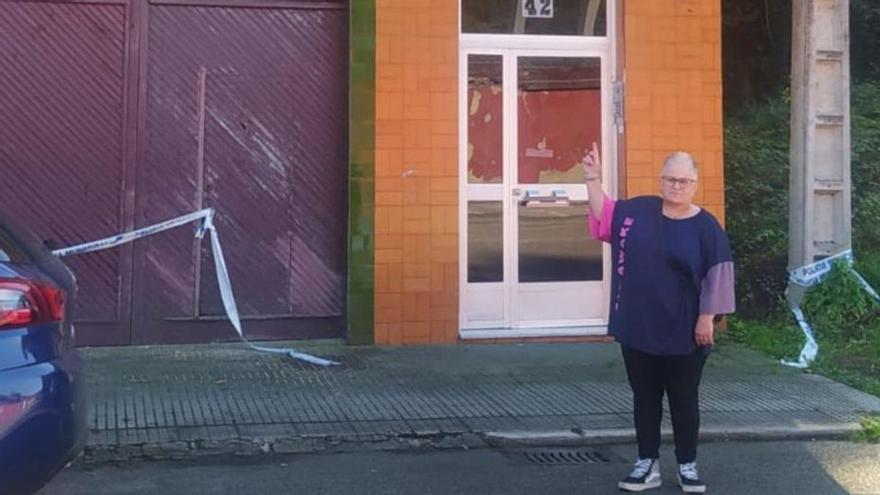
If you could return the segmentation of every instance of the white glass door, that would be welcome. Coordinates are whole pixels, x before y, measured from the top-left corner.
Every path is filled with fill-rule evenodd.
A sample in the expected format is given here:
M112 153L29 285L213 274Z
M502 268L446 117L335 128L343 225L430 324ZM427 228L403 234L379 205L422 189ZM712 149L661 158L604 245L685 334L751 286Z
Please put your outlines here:
M603 316L603 245L588 236L587 193L580 160L593 141L602 144L602 63L600 57L589 57L513 52L510 57L515 64L516 118L512 119L515 151L512 161L510 246L512 253L509 271L511 285L511 327L565 327L601 323Z
M461 325L464 330L485 330L473 336L572 335L603 333L607 297L606 264L607 248L589 238L587 219L587 193L579 160L593 141L599 143L605 157L609 157L609 96L606 67L602 50L591 56L580 50L553 50L481 49L464 51L462 58L462 147L463 180L461 217L462 287ZM614 161L606 158L606 179Z

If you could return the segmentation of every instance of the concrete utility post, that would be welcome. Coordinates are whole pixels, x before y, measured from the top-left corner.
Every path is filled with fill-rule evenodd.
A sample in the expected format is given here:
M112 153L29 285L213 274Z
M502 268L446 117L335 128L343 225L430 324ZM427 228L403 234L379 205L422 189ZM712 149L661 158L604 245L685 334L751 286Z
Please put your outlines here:
M791 91L790 187L789 228L790 232L789 269L797 268L851 247L850 97L848 0L793 0Z

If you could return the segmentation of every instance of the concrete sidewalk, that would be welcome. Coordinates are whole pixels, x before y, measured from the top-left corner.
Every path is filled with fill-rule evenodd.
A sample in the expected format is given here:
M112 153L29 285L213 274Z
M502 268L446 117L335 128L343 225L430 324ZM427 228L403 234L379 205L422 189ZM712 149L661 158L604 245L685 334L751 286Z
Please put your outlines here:
M85 462L123 461L134 458L163 459L222 454L247 454L425 447L456 448L503 444L575 444L633 440L630 396L617 344L518 344L404 348L348 347L336 342L297 342L296 348L343 362L338 368L321 368L282 356L257 353L237 344L82 349L88 365L90 435ZM824 378L784 367L744 348L724 346L709 358L702 388L703 434L704 438L748 438L841 437L858 430L858 419L867 413L880 413L880 399Z

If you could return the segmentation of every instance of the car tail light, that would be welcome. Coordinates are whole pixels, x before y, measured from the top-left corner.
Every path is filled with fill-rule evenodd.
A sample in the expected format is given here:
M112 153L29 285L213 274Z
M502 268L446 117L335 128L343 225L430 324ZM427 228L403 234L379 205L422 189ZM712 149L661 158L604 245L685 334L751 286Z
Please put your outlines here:
M46 284L23 279L16 279L0 278L0 330L5 330L33 324L61 321L64 316L64 301L63 292L57 288Z

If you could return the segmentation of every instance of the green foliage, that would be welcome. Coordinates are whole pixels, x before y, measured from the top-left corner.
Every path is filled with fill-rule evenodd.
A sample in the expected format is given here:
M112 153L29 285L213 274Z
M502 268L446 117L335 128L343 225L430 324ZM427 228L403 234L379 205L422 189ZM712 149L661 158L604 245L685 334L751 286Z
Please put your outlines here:
M785 288L788 245L789 116L790 98L786 91L758 105L751 105L727 116L725 123L725 168L727 224L737 268L738 311L748 316L765 315L777 310ZM853 243L859 269L872 285L880 286L880 81L857 83L852 88L852 150L851 161L853 185Z
M759 102L776 93L789 83L790 77L792 26L792 0L722 0L722 37L724 76L724 112L733 111L751 103ZM880 73L880 15L880 3L876 0L849 0L850 69L853 81L875 81Z
M746 314L762 314L777 306L785 286L788 242L788 141L789 101L787 95L783 94L760 105L751 106L728 118L725 127L725 172L727 211L727 227L731 240L737 272L737 291L739 298L739 311Z
M817 360L811 365L812 369L823 375L878 397L880 397L880 362L878 362L878 349L880 349L880 332L874 331L865 342L844 342L824 337L819 338L820 348Z
M803 306L805 313L813 328L820 346L819 356L813 367L825 375L880 397L880 327L880 305L861 285L852 266L842 261L835 264L825 280L807 292Z
M745 104L763 100L789 83L792 12L791 0L722 0L722 42L724 74L724 106L725 112L740 108Z
M862 418L860 422L862 429L860 437L862 440L874 443L880 443L880 416L867 416Z
M857 248L857 252L861 253L861 256L856 259L855 267L858 273L875 289L880 289L880 253L876 248L872 250L866 246L862 251Z
M811 370L876 396L880 398L880 324L866 326L867 333L863 339L845 339L838 333L818 333L819 351L818 358L811 364ZM723 345L728 342L740 343L764 353L776 359L796 359L804 343L803 334L790 314L780 312L760 319L729 318L729 331L718 335L719 342Z
M819 355L811 366L814 371L874 395L880 397L880 305L861 287L852 268L843 261L835 264L828 276L823 282L807 292L803 306L807 318L814 330L819 346ZM795 359L804 342L803 335L790 313L780 307L759 319L738 317L729 319L729 332L720 339L744 344L776 358Z
M744 344L777 359L788 358L792 357L793 352L798 352L803 344L803 336L799 328L794 324L794 320L790 318L786 319L786 315L780 312L777 318L754 320L732 317L728 318L728 331L718 335L721 343L727 341Z
M782 88L788 85L791 31L791 0L723 0L725 156L727 230L732 244L737 273L738 318L730 318L730 330L718 338L744 343L777 358L796 358L804 339L783 301L787 275L790 97ZM880 56L880 3L876 0L850 0L851 131L852 213L855 268L872 286L880 290ZM852 271L837 268L826 283L810 292L805 303L806 314L816 330L820 351L813 370L880 397L880 319L877 306L861 288L856 288ZM866 434L880 439L880 419L873 418L862 424Z
M875 0L850 0L850 36L852 77L857 80L866 80L876 76L880 71L880 59L876 56L880 48L880 3Z
M805 314L816 332L821 335L841 337L844 341L853 340L864 341L872 323L876 322L880 306L862 286L853 268L845 261L836 261L824 281L807 291L803 306Z
M876 82L870 84L866 83L854 86L851 99L852 117L851 161L853 184L853 215L854 245L858 258L880 251L880 175L880 83Z

